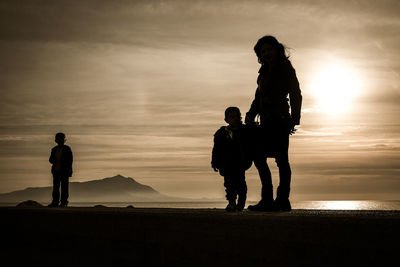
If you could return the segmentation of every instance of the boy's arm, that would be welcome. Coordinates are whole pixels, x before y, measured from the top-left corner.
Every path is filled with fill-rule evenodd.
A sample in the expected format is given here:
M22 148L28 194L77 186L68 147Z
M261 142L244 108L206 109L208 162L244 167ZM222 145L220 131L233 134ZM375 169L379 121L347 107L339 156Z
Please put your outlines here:
M73 154L71 149L70 148L69 146L68 149L68 165L71 166L72 166L73 160Z
M72 151L70 147L65 145L64 147L63 154L63 160L65 165L68 169L68 175L71 176L72 176L72 170L73 156Z
M214 136L214 145L212 151L212 156L211 167L215 170L213 171L218 171L218 170L221 166L220 160L221 158L221 144L219 134L218 134L219 132L217 131Z
M214 136L214 144L212 151L212 155L211 166L214 170L214 171L218 171L218 152L219 148L218 150L218 145L215 141L216 141Z
M69 152L70 156L70 166L69 164L70 168L70 172L69 175L72 176L72 172L74 172L72 170L73 156L72 150L70 148Z
M54 151L54 147L51 151L50 157L49 158L49 162L52 164L56 163L55 162Z

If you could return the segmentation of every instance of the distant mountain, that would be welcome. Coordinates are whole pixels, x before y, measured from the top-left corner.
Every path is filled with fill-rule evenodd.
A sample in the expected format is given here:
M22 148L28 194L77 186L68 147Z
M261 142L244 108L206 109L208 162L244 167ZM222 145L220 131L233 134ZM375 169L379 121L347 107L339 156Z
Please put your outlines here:
M183 201L183 198L172 197L161 194L149 186L138 183L133 178L117 175L117 176L106 178L99 180L95 180L84 182L69 182L69 202L123 202L168 201ZM52 187L30 187L23 190L0 194L0 202L5 203L11 203L23 201L30 199L40 202L50 202L51 200Z

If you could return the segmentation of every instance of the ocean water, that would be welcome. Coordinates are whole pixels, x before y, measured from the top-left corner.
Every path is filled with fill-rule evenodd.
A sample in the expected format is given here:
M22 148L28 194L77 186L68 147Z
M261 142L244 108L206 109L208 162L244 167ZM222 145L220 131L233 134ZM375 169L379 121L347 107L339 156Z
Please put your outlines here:
M400 210L400 200L394 201L383 201L364 200L360 201L296 201L292 202L292 209L304 209L327 210ZM226 207L226 201L214 202L207 202L203 201L201 202L139 202L133 203L129 202L95 203L70 203L70 206L88 206L103 205L109 207L125 207L129 205L139 208L188 208L211 209L216 208L221 209ZM248 205L255 204L255 201L249 201L245 204Z

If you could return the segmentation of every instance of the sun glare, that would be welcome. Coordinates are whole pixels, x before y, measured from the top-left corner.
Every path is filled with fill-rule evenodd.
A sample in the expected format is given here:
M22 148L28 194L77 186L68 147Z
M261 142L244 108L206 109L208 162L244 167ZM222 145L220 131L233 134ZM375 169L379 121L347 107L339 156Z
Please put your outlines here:
M335 210L352 210L359 209L361 205L356 201L324 201L322 205L322 209Z
M361 88L361 82L359 74L356 73L355 69L344 63L336 62L331 62L321 68L314 74L311 86L312 93L317 102L317 109L321 112L331 114L331 115L340 114L350 111L354 106L355 98L359 95Z

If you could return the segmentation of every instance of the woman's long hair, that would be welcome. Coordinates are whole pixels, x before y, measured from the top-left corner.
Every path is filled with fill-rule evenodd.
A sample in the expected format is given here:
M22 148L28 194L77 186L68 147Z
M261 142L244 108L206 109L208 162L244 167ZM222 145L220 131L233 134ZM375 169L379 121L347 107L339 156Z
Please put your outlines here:
M258 58L259 64L263 64L260 59L261 48L263 44L268 44L275 48L278 54L278 58L281 62L288 61L289 55L287 55L287 48L282 44L273 36L268 35L259 39L254 47L254 50Z

